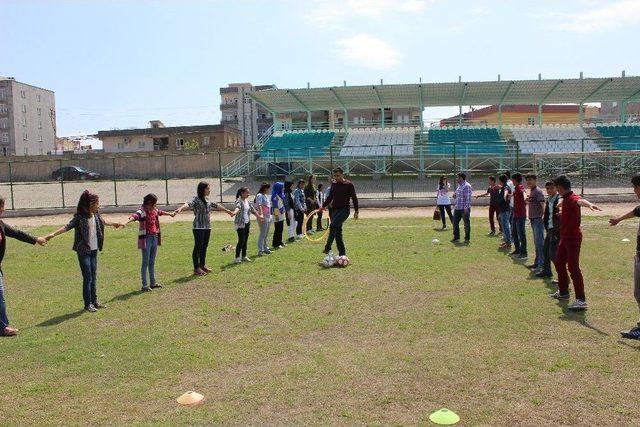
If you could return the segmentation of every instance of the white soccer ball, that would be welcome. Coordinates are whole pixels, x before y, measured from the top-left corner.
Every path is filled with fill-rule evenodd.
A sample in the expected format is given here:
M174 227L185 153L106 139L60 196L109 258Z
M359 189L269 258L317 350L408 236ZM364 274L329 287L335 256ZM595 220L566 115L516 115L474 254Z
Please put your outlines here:
M349 265L350 263L350 262L349 258L345 255L337 257L337 258L336 262L339 267L345 267Z
M335 259L332 255L328 255L323 259L322 264L323 266L327 268L333 267L335 264Z

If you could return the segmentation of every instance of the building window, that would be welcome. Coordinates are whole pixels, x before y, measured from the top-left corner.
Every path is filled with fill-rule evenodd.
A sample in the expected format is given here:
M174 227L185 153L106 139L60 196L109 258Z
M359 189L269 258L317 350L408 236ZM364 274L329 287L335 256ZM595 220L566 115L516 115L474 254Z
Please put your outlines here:
M142 149L145 148L145 141L138 141L138 148Z
M39 106L37 109L37 115L40 116L42 115L42 110Z
M210 137L208 136L204 136L203 139L203 145L209 145L210 143Z
M7 147L3 147L2 150L3 156L6 156L4 157L8 156L8 149Z
M123 138L123 143L128 145L130 141L129 138Z
M27 125L27 121L26 117L23 117L22 120L22 124L25 128Z
M39 142L43 142L43 138L42 135L39 135L39 139L38 140Z
M28 140L28 135L25 131L23 134L23 140L26 141Z
M25 113L27 112L27 109L25 104L23 104L22 107L22 112Z
M0 118L0 129L4 129L8 128L8 118L4 117L6 118Z
M26 98L26 94L24 90L22 90L20 92L21 94L21 98L25 99Z
M42 122L40 119L38 122L38 128L41 129L42 129Z
M535 125L536 119L535 117L530 117L527 119L528 125Z
M28 147L25 147L24 150L24 155L27 156L28 154Z
M41 102L41 95L39 94L37 94L36 97L37 102Z
M176 141L176 148L180 149L184 147L184 142L185 144L184 138L177 138Z
M5 144L9 143L9 134L7 132L3 132L2 135L2 143L6 143Z
M124 148L124 143L117 143L117 147L119 150L123 150Z
M0 104L0 113L7 113L8 110L6 104Z
M4 88L0 88L0 99L5 99L6 97L6 89Z

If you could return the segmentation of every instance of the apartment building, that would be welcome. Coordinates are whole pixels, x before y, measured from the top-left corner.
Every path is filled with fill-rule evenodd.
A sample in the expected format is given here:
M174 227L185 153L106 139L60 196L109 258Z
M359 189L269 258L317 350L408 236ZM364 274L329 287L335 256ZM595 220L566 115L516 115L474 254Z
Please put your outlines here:
M148 128L117 130L108 130L98 131L97 138L103 142L103 151L115 153L161 151L173 152L189 150L204 152L221 149L229 149L241 147L241 134L235 127L224 125L209 125L166 127L160 120L152 120Z
M233 126L240 130L243 146L247 148L251 147L273 123L273 118L267 110L248 96L249 93L263 90L274 89L275 85L266 85L254 86L250 83L232 83L224 88L220 88L221 104L220 103L221 119L221 124Z
M47 154L55 150L56 131L55 114L55 96L53 91L16 81L13 77L0 77L0 155L5 156L40 155Z

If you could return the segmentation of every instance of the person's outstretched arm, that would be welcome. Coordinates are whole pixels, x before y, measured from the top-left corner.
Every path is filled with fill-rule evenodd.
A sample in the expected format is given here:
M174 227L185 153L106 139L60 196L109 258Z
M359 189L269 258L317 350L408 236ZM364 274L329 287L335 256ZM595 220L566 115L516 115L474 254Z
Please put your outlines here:
M621 221L629 219L640 216L640 206L639 206L630 211L623 215L616 217L610 219L609 222L611 226L614 226L621 222Z
M56 230L45 237L46 240L48 241L57 236L70 230L74 228L78 225L79 220L77 216L74 216L68 224Z
M592 210L593 211L602 211L602 209L598 206L590 202L585 199L579 199L577 203L579 206L588 208Z
M42 237L35 237L27 233L20 230L14 228L6 224L5 225L5 235L20 241L31 244L38 244L44 246L47 242L46 238Z

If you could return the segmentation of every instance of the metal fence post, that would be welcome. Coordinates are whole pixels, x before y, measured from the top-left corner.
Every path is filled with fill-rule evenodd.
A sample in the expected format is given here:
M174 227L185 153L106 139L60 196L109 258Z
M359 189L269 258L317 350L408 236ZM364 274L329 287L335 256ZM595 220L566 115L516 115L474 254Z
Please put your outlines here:
M13 182L12 171L12 162L10 161L8 162L9 172L9 179L10 191L11 205L11 209L15 211L14 198Z
M581 178L581 197L585 196L584 195L584 191L585 179L584 175L585 163L585 159L584 152L585 154L584 148L585 150L584 144L585 142L583 137L581 140L581 159L580 166L581 174L580 172Z
M220 203L223 203L223 191L222 178L223 180L222 165L221 154L220 150L218 150L218 154L219 178L219 185L220 199Z
M333 172L334 167L333 166L333 153L332 146L329 147L330 163L330 171L329 175L331 176Z
M64 176L62 168L63 167L62 158L59 162L60 168L60 175L61 189L62 207L65 208L65 203L64 184Z
M456 150L456 143L454 143L453 146L453 172L455 173L457 169Z
M165 191L166 205L169 205L169 200L168 181L168 177L167 158L167 154L163 155L164 171Z
M114 202L116 207L118 206L117 187L116 169L116 165L115 163L116 159L114 156L112 159L113 184L114 186Z
M515 166L514 170L518 171L519 165L519 152L520 154L519 144L520 143L516 142L516 159Z
M391 160L390 165L391 179L391 199L394 200L395 198L394 178L394 173L393 168L394 164L393 145L391 145Z

